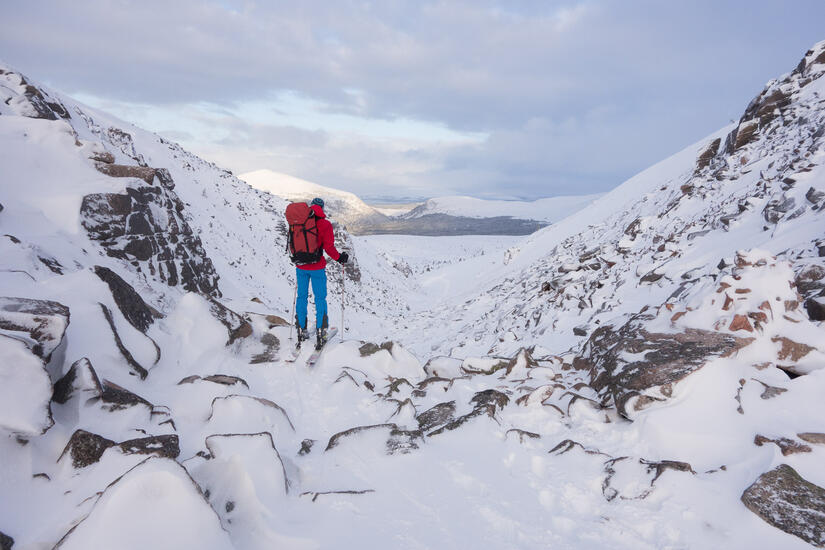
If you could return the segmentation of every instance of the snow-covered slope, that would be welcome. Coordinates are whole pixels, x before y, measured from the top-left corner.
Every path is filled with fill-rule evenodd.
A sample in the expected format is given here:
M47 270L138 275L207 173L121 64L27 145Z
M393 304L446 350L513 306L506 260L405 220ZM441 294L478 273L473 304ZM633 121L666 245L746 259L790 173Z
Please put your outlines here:
M540 199L533 201L516 201L488 200L465 196L449 196L433 198L426 201L421 205L400 216L406 218L415 218L430 214L444 214L475 218L487 218L501 216L507 216L515 218L538 220L553 223L585 208L602 194L579 196L563 196Z
M308 202L315 197L322 197L325 202L325 209L329 215L345 225L351 230L357 231L362 228L377 225L386 221L386 216L365 203L355 194L323 186L298 178L266 169L240 174L239 178L254 188L263 191L290 201L303 201Z
M18 71L0 67L0 406L0 545L7 548L144 547L269 548L548 548L802 548L825 544L825 428L825 338L825 217L825 41L809 52L794 72L768 84L737 123L642 173L586 209L517 243L499 237L488 248L482 238L350 237L338 227L339 240L357 260L345 269L329 266L333 325L345 297L344 340L330 343L314 368L287 361L293 274L284 254L283 199L261 192L172 144L26 80Z

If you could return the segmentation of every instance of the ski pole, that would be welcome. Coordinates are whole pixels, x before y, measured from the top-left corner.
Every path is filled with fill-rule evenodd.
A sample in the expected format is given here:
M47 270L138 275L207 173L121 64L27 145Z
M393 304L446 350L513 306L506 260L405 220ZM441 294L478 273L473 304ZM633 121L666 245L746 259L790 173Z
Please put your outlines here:
M291 319L292 323L290 323L290 331L289 338L292 343L293 340L292 334L293 330L293 325L295 322L295 311L297 299L297 274L296 276L296 282L294 288L292 307Z
M345 341L344 340L344 321L345 299L345 264L341 264L342 268L342 276L341 283L342 291L341 314L341 342Z

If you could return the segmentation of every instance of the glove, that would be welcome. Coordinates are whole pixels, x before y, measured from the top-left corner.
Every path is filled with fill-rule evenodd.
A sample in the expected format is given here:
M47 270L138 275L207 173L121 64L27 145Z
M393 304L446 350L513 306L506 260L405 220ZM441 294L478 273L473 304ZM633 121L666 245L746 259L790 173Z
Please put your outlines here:
M348 262L349 258L349 256L347 252L341 252L341 253L337 261L342 264L344 264Z

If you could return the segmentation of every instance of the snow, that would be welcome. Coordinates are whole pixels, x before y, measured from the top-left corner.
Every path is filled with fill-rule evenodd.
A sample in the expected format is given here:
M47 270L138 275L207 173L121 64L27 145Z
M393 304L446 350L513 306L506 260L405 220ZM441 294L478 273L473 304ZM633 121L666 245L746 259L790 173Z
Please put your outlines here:
M563 196L539 199L534 201L518 201L488 200L465 196L448 196L429 199L421 206L416 208L404 217L417 217L436 213L477 218L508 216L515 218L538 220L553 223L587 207L602 194L577 196Z
M49 407L49 401L51 397L51 383L42 361L31 353L25 343L0 334L0 432L5 431L26 435L36 435L41 433L52 425Z
M821 323L806 316L796 277L802 266L821 265L823 209L804 198L825 176L825 154L800 116L821 125L822 78L799 90L789 120L695 176L696 157L715 137L726 138L729 126L632 178L607 195L586 202L584 209L529 237L338 236L358 264L342 286L340 265L328 267L330 316L335 325L345 297L343 341L331 341L314 367L306 368L307 348L293 365L282 360L291 350L290 328L266 316L291 317L295 271L283 253L282 200L259 190L168 142L50 91L73 115L69 123L19 117L32 112L13 75L5 74L0 100L0 165L4 166L0 219L0 294L60 302L71 310L71 322L47 366L23 342L0 335L0 426L19 437L0 437L4 471L0 479L0 529L25 548L85 547L328 548L742 548L759 547L808 548L804 542L759 520L738 499L754 478L784 462L813 482L825 486L822 445L786 457L775 443L754 444L755 437L798 439L799 432L823 432L825 376ZM252 334L227 346L228 333L205 297L159 281L155 274L112 256L79 225L79 203L89 193L121 193L144 182L97 173L88 154L107 151L120 163L169 169L186 218L219 275L220 302L251 321ZM671 388L671 397L623 417L585 371L572 367L592 333L603 327L618 327L644 309L646 330L672 334L697 328L753 340L730 356L713 358ZM178 434L181 453L176 460L129 454L115 445L95 463L78 470L61 454L77 428L120 442L149 435ZM116 271L161 315L144 334L130 325L93 269L96 264ZM45 409L54 383L76 364L75 392L66 403L52 402L53 426ZM132 375L100 307L108 308L124 346L150 372L144 380ZM437 208L466 208L461 215L528 205L438 199ZM143 399L135 406L114 407L101 396L100 383L118 385ZM279 193L306 191L306 183L259 173ZM778 223L768 223L765 208L782 200L795 201ZM418 416L436 406L449 415L423 430ZM655 470L659 461L686 461L686 470ZM312 194L358 203L329 189L309 188ZM752 331L731 329L736 314L750 319ZM267 341L274 352L269 361L253 362ZM543 213L564 211L547 202Z

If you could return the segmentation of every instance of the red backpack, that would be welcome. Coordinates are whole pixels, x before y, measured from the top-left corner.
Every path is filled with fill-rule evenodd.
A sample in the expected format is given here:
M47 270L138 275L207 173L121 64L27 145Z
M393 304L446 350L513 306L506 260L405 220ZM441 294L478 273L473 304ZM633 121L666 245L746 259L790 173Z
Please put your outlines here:
M290 203L286 208L285 214L289 228L287 247L292 262L299 265L316 263L321 260L323 253L319 240L319 236L314 213L306 203L302 202Z

